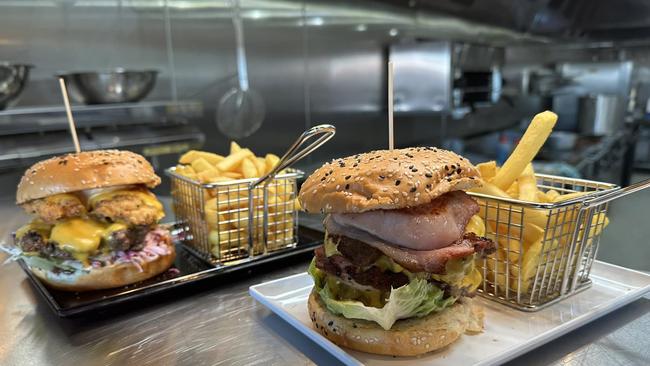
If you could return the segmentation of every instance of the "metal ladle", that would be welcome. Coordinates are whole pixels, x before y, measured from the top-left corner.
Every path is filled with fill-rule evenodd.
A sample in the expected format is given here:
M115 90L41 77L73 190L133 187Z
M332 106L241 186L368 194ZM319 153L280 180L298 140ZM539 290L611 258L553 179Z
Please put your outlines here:
M220 99L217 111L217 126L222 133L231 138L237 139L249 136L255 132L261 127L265 114L265 106L264 101L260 94L249 88L249 84L247 68L247 62L244 41L243 27L239 0L233 1L233 22L236 45L237 68L238 78L238 86L231 89Z

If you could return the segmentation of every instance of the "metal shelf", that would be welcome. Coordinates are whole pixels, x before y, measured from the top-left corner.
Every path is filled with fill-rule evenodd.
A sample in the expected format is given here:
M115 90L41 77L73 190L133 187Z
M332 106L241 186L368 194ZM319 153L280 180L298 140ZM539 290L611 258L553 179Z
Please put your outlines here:
M86 129L100 127L127 125L158 124L172 124L185 123L192 118L199 118L203 116L203 104L198 101L154 101L148 102L96 105L77 105L72 107L75 120L78 129ZM12 135L29 133L68 130L64 106L52 106L8 109L0 112L0 136Z

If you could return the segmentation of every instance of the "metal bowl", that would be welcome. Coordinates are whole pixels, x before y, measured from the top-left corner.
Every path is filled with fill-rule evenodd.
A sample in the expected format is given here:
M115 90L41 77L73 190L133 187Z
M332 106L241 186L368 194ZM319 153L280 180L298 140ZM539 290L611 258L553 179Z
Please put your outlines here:
M23 64L14 64L6 62L0 62L0 111L16 103L27 82L31 65Z
M158 72L151 70L134 70L116 69L116 70L105 72L79 72L58 74L58 76L64 78L68 92L72 99L79 103L90 104L98 104L121 103L136 102L146 97L155 85L156 77Z

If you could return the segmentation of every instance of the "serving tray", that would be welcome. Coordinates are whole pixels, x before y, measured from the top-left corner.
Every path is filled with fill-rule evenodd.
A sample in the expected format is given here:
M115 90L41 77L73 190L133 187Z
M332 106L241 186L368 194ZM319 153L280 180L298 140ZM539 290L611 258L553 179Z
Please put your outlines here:
M175 244L177 254L173 266L165 272L153 278L135 284L113 289L83 292L69 292L52 289L44 285L32 272L22 260L17 261L39 294L43 297L49 306L59 317L82 316L96 313L120 305L131 305L140 302L153 295L172 291L180 294L182 290L192 284L203 282L247 269L309 252L322 243L322 233L305 227L299 227L299 241L297 247L275 252L253 261L243 261L233 265L216 267L195 254L192 250L181 243Z
M485 307L485 315L486 323L484 332L477 335L467 335L447 348L419 357L393 357L368 354L339 347L322 336L313 329L307 310L307 300L313 285L311 277L306 273L299 274L252 286L249 290L250 295L326 350L347 365L493 365L500 364L554 339L641 297L650 291L650 275L603 262L595 261L591 273L592 287L535 313L523 312L479 297L475 299Z

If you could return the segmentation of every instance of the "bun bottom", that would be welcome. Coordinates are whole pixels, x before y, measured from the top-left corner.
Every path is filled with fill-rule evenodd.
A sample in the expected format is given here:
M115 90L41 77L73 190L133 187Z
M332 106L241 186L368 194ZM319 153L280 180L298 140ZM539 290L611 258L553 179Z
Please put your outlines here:
M376 354L396 356L416 356L440 349L454 342L464 333L474 333L483 331L483 309L473 304L471 298L464 298L445 310L420 318L403 319L396 322L390 330L385 330L375 323L370 321L355 319L350 319L333 314L327 310L316 292L312 291L309 297L308 306L310 317L316 330L335 344L355 350Z
M155 259L146 261L138 266L132 263L123 263L92 269L86 273L65 274L63 273L59 274L33 267L31 269L34 274L50 288L67 291L85 291L107 289L120 287L139 282L153 277L167 270L173 263L175 259L175 249L173 244L168 244L170 248L169 254L163 255L159 255Z

